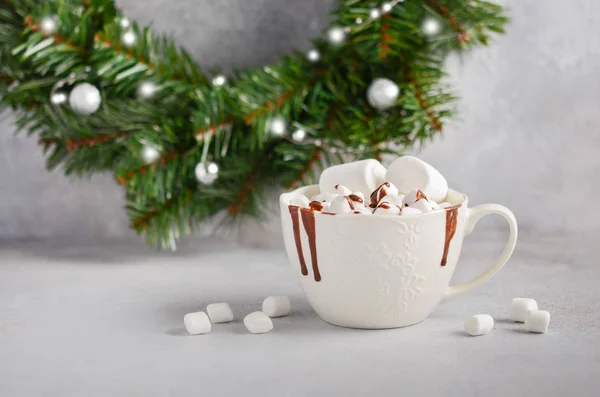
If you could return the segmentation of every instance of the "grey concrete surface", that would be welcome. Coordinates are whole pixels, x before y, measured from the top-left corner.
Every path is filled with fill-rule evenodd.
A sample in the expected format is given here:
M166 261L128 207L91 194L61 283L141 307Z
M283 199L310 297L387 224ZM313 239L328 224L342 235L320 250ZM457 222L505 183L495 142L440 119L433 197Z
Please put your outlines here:
M344 396L428 396L468 397L597 396L600 385L600 273L598 269L600 253L590 236L524 236L511 262L486 285L466 297L440 306L427 321L412 327L381 331L349 330L328 325L315 316L301 292L297 276L282 251L244 248L222 240L211 240L183 248L177 255L149 253L142 245L122 244L60 247L42 242L0 246L0 395L4 397L205 396L317 397ZM455 282L465 281L484 269L500 251L504 235L477 231L465 241L463 258L458 267ZM293 307L291 316L274 320L274 331L264 335L250 335L243 326L242 316L259 309L263 297L275 294L290 295ZM549 333L541 335L523 333L523 326L507 321L509 301L518 296L535 298L552 316ZM218 301L229 301L235 313L234 323L213 325L212 333L200 336L186 335L182 316ZM462 330L464 319L475 313L490 313L496 320L495 329L485 337L467 337Z
M589 204L600 192L599 126L600 60L600 3L592 0L561 1L550 0L542 6L535 0L505 0L513 21L506 35L493 42L492 46L449 61L450 78L461 97L461 119L451 123L444 135L418 154L440 168L452 186L469 194L472 203L497 202L514 209L522 229L541 233L570 232L600 233L600 206ZM169 33L185 46L202 65L231 67L260 66L294 50L307 50L308 38L316 36L329 20L327 12L335 2L331 0L134 0L119 0L120 4L131 18L153 24L158 31ZM97 240L134 235L127 228L122 191L108 175L100 175L89 181L66 180L58 171L48 175L44 169L42 154L34 139L12 136L13 127L10 118L0 124L0 239L43 238ZM268 242L277 234L277 221L265 227L268 233L256 233L256 226L247 226L243 232L256 244ZM490 222L488 227L495 228L500 224Z

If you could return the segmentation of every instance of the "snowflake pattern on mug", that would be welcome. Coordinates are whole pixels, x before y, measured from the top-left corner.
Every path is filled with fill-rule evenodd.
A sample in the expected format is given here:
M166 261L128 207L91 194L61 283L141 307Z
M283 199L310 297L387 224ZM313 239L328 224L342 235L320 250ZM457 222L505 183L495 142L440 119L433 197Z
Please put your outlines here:
M368 255L377 267L382 270L384 274L380 275L375 281L375 290L378 296L390 301L390 294L392 302L384 309L386 314L390 316L397 317L408 311L409 303L419 295L422 291L422 286L426 279L415 271L418 260L412 253L417 244L417 236L422 230L418 222L412 225L400 224L398 231L400 234L405 236L404 241L404 245L406 249L403 255L394 255L385 242L369 246L367 248Z

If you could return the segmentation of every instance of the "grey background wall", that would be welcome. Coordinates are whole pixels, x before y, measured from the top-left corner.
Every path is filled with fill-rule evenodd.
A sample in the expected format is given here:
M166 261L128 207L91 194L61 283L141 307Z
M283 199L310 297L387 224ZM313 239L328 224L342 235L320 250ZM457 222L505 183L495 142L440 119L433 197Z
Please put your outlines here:
M496 40L491 47L449 60L450 79L461 96L461 119L452 123L441 137L418 154L443 171L453 187L469 193L473 203L498 202L513 208L524 231L534 233L597 233L600 229L600 207L595 201L600 189L600 2L592 0L562 1L504 0L513 19L507 35ZM294 50L309 48L308 38L316 36L329 23L328 12L336 0L119 0L119 4L131 18L154 25L157 30L171 34L204 65L225 67L260 66ZM13 135L12 119L8 117L0 125L0 239L28 238L97 239L131 236L124 213L122 192L109 175L97 175L89 181L67 180L60 172L46 173L42 154L34 139ZM275 233L278 224L274 222L267 227Z

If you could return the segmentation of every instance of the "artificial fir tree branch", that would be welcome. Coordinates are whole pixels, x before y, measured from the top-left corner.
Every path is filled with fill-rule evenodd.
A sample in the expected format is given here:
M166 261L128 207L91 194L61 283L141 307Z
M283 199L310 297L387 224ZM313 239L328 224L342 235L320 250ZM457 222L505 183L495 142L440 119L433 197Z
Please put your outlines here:
M342 0L334 15L348 33L348 39L336 47L321 39L314 40L322 59L310 62L303 53L289 56L271 66L236 74L227 84L212 85L189 55L171 41L133 23L126 27L111 0L64 0L53 2L31 0L5 1L0 4L0 76L0 105L14 109L18 126L38 135L45 150L49 151L48 167L63 165L66 173L81 175L107 170L114 171L116 179L125 184L132 227L145 235L149 242L172 247L179 237L190 233L194 225L225 209L230 213L256 215L261 209L260 195L272 184L294 185L315 179L312 171L342 159L361 158L392 152L385 142L395 143L397 152L430 138L440 131L443 120L452 115L453 96L442 83L444 55L450 51L487 43L490 33L502 32L506 20L500 7L482 0L414 0L397 3L380 18L371 18L372 0ZM55 86L69 78L65 90L82 81L95 85L102 92L103 106L92 116L81 116L67 106L48 103ZM370 82L377 77L388 77L402 88L396 106L384 111L373 111L364 97ZM286 122L290 135L296 127L304 129L309 139L320 143L314 146L271 135L270 122L276 118ZM222 169L214 185L198 184L194 172L197 163L215 160ZM422 29L423 19L433 14L441 15L451 33L425 38ZM147 165L141 155L145 146L155 147L161 154L160 160ZM58 30L50 34L42 31L41 20L55 14ZM157 86L151 98L138 98L139 87L146 81ZM136 40L123 42L125 30L133 32ZM463 31L473 39L462 43L459 33ZM358 18L369 23L356 25Z

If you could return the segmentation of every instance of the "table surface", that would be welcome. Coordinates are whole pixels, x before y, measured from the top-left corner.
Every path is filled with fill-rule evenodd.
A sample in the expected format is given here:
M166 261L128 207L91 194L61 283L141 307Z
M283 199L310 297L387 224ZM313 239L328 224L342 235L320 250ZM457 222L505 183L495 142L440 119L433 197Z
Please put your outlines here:
M69 247L45 243L0 243L0 396L147 396L432 396L597 396L600 385L600 253L595 236L523 236L513 259L494 279L467 297L440 306L428 320L416 326L393 330L371 331L345 329L326 324L315 315L304 298L295 275L281 250L242 248L215 238L189 246L176 253L157 253L138 244L116 243L92 246L74 243ZM467 240L455 280L461 282L475 275L499 253L504 235L488 234ZM290 316L274 320L275 329L266 335L249 335L242 322L244 314L258 310L265 295L290 295L294 312ZM553 315L549 333L542 335L525 333L522 326L507 321L508 306L513 297L532 297ZM212 333L193 337L186 333L182 319L187 312L202 310L210 302L229 301L236 316L234 323L213 325ZM465 318L476 313L490 313L496 320L496 327L489 335L473 338L465 335L462 329Z

